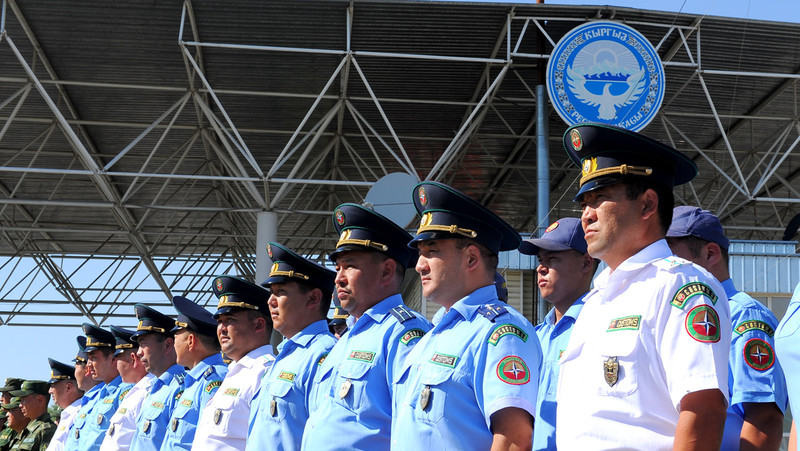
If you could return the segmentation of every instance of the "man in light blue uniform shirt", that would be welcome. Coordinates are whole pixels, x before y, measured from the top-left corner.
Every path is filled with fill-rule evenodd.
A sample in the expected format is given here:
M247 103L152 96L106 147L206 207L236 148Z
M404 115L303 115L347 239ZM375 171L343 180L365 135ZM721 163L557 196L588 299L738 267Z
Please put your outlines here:
M102 382L91 408L79 411L73 427L78 449L88 451L99 449L110 423L109 421L119 405L119 395L132 385L123 383L117 369L114 356L116 340L111 332L88 323L83 323L83 330L86 337L87 368L94 379ZM73 449L71 439L67 444L66 449Z
M261 285L270 290L269 306L274 328L284 336L284 340L277 346L278 354L275 361L263 378L251 410L246 450L260 451L265 449L284 450L299 450L305 425L310 414L309 397L314 379L323 361L337 341L328 330L326 316L329 309L334 282L335 272L307 260L277 243L267 243L268 254L273 263L268 279Z
M161 451L174 450L190 450L194 439L200 411L216 392L228 371L228 367L223 361L216 331L216 321L211 313L193 301L180 296L176 296L171 300L178 314L173 330L177 364L190 369L184 379L184 390L173 409L163 442L161 446Z
M149 392L144 398L141 411L137 421L137 429L131 441L131 451L156 451L160 449L170 421L170 417L184 390L185 368L176 363L173 328L175 323L172 318L144 304L136 304L134 307L136 316L139 321L136 332L132 337L139 345L138 354L146 370L157 378L152 381Z
M81 400L81 406L74 420L65 445L65 449L71 450L78 449L80 434L79 430L86 422L88 413L97 401L101 389L104 384L94 379L87 369L86 338L85 336L78 336L76 339L78 344L79 350L73 362L75 362L75 375L78 387L85 392Z
M544 354L542 369L539 375L539 387L536 406L536 421L533 433L533 450L556 450L556 398L559 370L559 359L562 352L566 349L572 329L583 305L583 299L590 289L592 280L599 263L587 253L587 246L580 220L576 218L562 218L550 225L541 238L524 240L518 250L525 255L537 255L538 263L536 270L540 298L553 306L544 319L535 329Z
M800 284L798 284L791 299L786 312L777 329L775 336L775 346L777 355L786 374L791 376L786 378L788 389L789 402L793 409L800 411L800 378L796 377L800 372ZM789 443L790 449L800 451L800 447L797 443L796 421L793 420L791 435Z
M413 189L414 205L422 218L416 236L410 244L418 249L420 257L415 267L421 278L423 296L440 305L445 312L430 332L423 337L407 357L396 383L391 449L489 449L530 448L542 354L533 325L518 312L499 300L494 282L499 252L517 249L521 240L519 234L508 224L489 210L459 191L437 182L422 182Z
M406 269L416 261L416 251L406 246L411 237L405 230L380 214L356 204L342 204L334 211L333 222L339 236L336 249L329 255L336 265L337 273L335 281L337 294L342 306L351 315L348 321L349 329L336 344L318 371L310 403L311 414L304 431L302 447L309 450L338 449L388 449L392 417L392 385L407 354L430 328L430 324L424 317L405 306L400 292Z
M787 405L786 383L781 366L775 357L774 347L774 333L778 323L774 314L762 304L745 293L737 291L729 275L728 262L728 252L729 242L717 217L708 211L693 206L679 206L674 209L672 223L666 235L670 247L676 255L702 266L721 282L729 301L733 331L729 362L729 373L728 384L730 397L721 449L777 449L782 441L783 415Z

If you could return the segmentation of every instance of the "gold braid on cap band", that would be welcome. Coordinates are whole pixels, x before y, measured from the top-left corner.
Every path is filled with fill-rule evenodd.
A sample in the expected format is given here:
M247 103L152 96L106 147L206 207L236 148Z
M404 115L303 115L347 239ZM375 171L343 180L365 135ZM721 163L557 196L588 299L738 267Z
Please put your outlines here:
M418 234L425 232L434 231L462 235L466 237L473 238L477 238L477 232L470 229L460 228L456 225L444 226L446 225L432 225L428 224L430 225L425 225L418 228L417 233Z
M138 326L137 327L137 331L144 331L162 333L162 334L166 332L167 331L163 328L154 326L145 326L143 325L143 321L140 321Z
M175 324L176 326L180 328L188 328L188 324L184 322L178 321L176 319Z
M287 271L283 271L275 270L270 272L269 276L282 276L290 278L298 278L306 280L310 280L310 277L301 273L297 272L293 270Z
M580 179L579 184L582 185L589 181L602 176L611 175L631 175L648 176L652 174L653 169L649 167L640 167L623 164L622 165L600 169L588 172L584 171L584 175Z
M131 349L133 348L133 344L127 343L123 343L125 344L119 344L115 346L115 349Z
M228 301L230 295L224 295L219 298L220 301L217 307L218 309L224 307L235 307L255 310L259 310L257 306L243 302L236 302Z
M107 343L92 341L91 337L87 336L86 347L113 347L113 345L109 343Z
M55 375L53 371L51 371L51 379L64 380L72 379L67 375Z
M385 252L389 250L388 246L384 244L370 240L363 240L352 238L350 238L352 232L350 229L346 229L341 235L340 239L336 245L337 248L343 245L348 244L352 244L361 246L369 248L373 248Z

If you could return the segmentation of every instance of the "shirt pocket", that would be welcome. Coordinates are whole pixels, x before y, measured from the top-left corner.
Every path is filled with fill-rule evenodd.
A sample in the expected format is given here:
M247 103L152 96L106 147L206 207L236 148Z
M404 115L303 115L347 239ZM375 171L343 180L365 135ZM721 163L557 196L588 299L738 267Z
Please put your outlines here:
M156 436L158 427L158 419L163 410L163 406L161 409L151 404L161 403L156 401L151 401L145 406L143 406L142 417L142 421L138 426L138 435L152 440ZM163 434L163 430L159 433Z
M439 422L444 416L445 409L448 404L445 383L451 379L454 373L454 369L433 367L434 366L424 366L419 370L422 372L419 378L419 384L414 388L411 399L407 399L408 404L413 407L415 418L416 419L425 423L433 424Z
M269 385L268 390L263 394L267 396L262 402L262 409L267 410L261 414L265 418L269 418L271 421L280 422L284 419L290 406L286 397L292 386L292 382L280 381L274 381Z
M115 412L117 406L113 403L114 397L109 398L105 398L113 402L106 403L104 399L98 403L97 414L92 420L96 421L97 426L98 424L98 429L102 430L106 430L109 426L109 422L111 418Z
M211 409L206 409L203 413L203 415L209 414L211 417L209 423L203 422L210 425L218 432L216 433L224 436L227 435L231 428L232 416L238 396L222 394L218 392L214 398L220 397L216 402L212 401Z
M337 402L343 404L352 411L358 410L367 399L367 391L368 387L367 374L374 367L371 363L347 360L340 365L338 373L331 388L332 395Z
M597 385L599 395L603 396L622 397L630 396L638 390L638 381L636 364L639 352L639 335L633 331L615 331L606 333L598 343L601 358L597 365L596 373L600 381Z

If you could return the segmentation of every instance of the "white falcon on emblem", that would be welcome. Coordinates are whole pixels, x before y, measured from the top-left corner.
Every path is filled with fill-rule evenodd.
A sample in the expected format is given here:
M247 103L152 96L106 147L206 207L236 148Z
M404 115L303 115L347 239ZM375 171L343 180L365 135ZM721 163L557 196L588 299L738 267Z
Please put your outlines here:
M637 73L628 76L626 82L628 87L624 93L616 95L610 93L611 81L606 82L603 88L603 93L599 95L591 92L585 86L587 79L570 67L567 67L568 79L568 83L574 94L580 101L591 106L599 106L598 117L605 120L612 120L616 116L617 108L633 103L639 98L644 90L646 83L645 69L641 68Z

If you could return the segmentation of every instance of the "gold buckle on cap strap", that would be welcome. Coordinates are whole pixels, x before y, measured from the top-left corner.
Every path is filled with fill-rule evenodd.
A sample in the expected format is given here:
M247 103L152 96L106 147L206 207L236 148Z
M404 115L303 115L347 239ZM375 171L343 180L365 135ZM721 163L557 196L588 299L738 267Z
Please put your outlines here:
M91 339L91 337L87 337L86 346L87 347L113 347L113 345L109 343L98 342Z
M384 244L372 241L373 240L363 240L352 238L350 238L352 230L348 229L343 231L339 240L336 246L337 248L342 245L349 244L359 245L359 246L375 248L384 252L388 251L388 246Z
M456 225L440 225L430 224L433 218L431 212L427 212L423 214L417 234L430 231L444 232L446 233L462 235L466 237L473 238L477 238L477 232L471 229L461 228Z
M230 295L224 295L219 298L220 301L217 307L218 309L224 307L233 307L250 309L254 310L258 310L258 307L249 303L228 301Z
M137 331L145 331L152 332L165 333L165 329L163 328L158 327L154 326L145 326L143 325L143 321L140 321L137 327Z
M624 164L617 166L599 169L596 169L596 158L591 158L583 161L582 176L578 184L582 185L589 181L599 177L610 175L631 175L648 176L652 174L653 170L651 167L641 167Z

